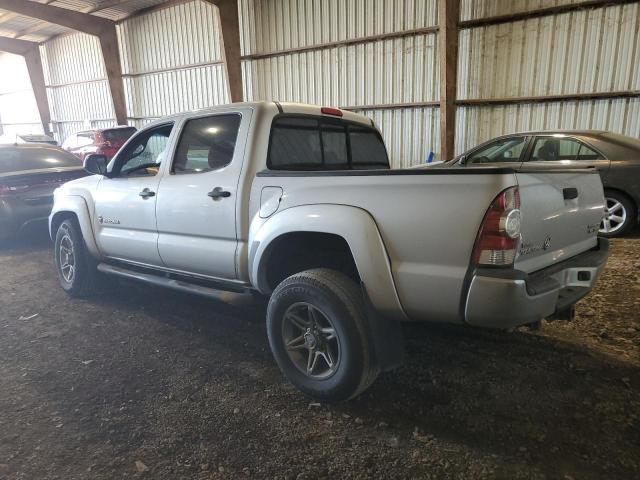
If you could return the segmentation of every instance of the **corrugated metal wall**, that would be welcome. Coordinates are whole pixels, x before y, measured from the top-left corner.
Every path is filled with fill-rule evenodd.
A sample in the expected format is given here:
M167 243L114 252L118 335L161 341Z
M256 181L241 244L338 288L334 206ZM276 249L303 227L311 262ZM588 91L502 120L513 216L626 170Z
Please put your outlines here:
M566 94L640 90L640 3L635 3L547 16L510 23L462 30L460 36L458 99L488 99ZM525 129L576 128L602 128L638 137L640 133L637 118L638 100L619 99L615 100L591 100L510 106L459 108L456 147L457 153L493 136Z
M430 151L439 152L439 108L423 104L439 101L438 33L424 30L437 25L437 0L239 0L244 91L247 100L273 99L350 107L375 119L383 132L395 167L423 163ZM460 30L458 98L463 99L490 99L630 90L640 90L640 2L575 11L514 22ZM229 102L229 95L221 48L217 8L207 2L190 1L121 21L118 27L129 124L141 126L160 116ZM458 107L456 145L457 153L493 136L524 129L545 128L603 128L640 137L638 98ZM59 36L41 47L52 118L60 140L75 131L92 126L112 126L114 114L97 39L85 34ZM579 0L461 0L461 21L575 3ZM25 108L6 113L7 95L0 95L1 122L9 122L11 115L21 115L39 128L33 96L23 89ZM0 68L10 65L0 58Z
M126 20L118 26L118 30L128 115L132 124L140 126L152 119L178 112L199 109L229 102L228 88L222 59L218 13L217 8L208 3L197 1L178 5Z
M44 74L55 137L61 142L69 135L79 130L95 127L115 125L113 107L100 47L96 37L80 33L76 34L60 36L42 45L41 51Z
M43 133L38 110L25 63L23 57L0 52L0 136L4 136L8 140L16 134L21 133Z
M243 61L244 89L247 100L280 100L346 107L376 106L375 109L357 110L375 119L381 126L394 166L404 166L424 162L429 152L439 152L439 126L437 109L422 107L389 109L384 106L438 101L439 95L438 33L413 33L399 38L365 39L373 36L392 34L437 26L437 0L327 0L320 2L312 0L274 0L270 1L240 0L242 43L243 55L276 54L265 58L250 58ZM349 45L339 45L342 41L365 40ZM286 52L286 50L304 48L303 52Z
M579 3L585 0L461 0L460 9L460 14L461 20L469 20L489 17L494 16L512 14L526 12L543 8Z

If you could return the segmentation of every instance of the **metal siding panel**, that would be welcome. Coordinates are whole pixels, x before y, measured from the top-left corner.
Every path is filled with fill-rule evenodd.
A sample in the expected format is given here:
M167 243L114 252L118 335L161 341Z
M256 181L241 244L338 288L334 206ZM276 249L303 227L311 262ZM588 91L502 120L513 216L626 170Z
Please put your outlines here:
M437 34L426 34L368 43L364 45L341 46L309 52L302 52L244 61L245 83L250 94L247 98L253 100L276 100L351 106L437 101L439 94L439 63L437 59Z
M479 98L493 98L599 92L640 89L640 77L634 65L638 65L638 31L640 27L640 3L553 15L516 22L462 30L459 37L460 45L458 91L460 99Z
M94 36L79 33L56 38L42 45L41 49L46 59L47 85L57 85L105 78L106 74L98 39Z
M477 19L500 15L504 15L525 12L547 7L577 3L584 0L461 0L460 11L460 20L466 20Z
M239 7L242 29L242 39L241 46L243 55L271 52L369 36L437 25L437 0L322 0L274 0L267 2L256 0L240 0Z
M529 130L548 129L597 129L610 131L640 138L640 98L559 102L535 104L530 103L504 106L459 107L457 114L456 155L480 143L500 135Z

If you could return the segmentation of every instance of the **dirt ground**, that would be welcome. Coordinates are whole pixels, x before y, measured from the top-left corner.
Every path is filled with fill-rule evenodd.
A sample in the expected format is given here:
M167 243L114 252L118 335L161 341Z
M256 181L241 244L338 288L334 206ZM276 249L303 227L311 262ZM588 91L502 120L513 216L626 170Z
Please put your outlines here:
M120 281L90 300L70 300L57 285L45 232L35 232L15 245L0 248L0 479L104 479L127 478L168 479L268 478L291 479L342 478L552 478L565 479L640 478L640 236L613 241L611 259L597 290L578 305L578 318L572 323L545 323L539 333L522 329L511 333L407 324L407 357L404 367L382 376L369 392L354 401L337 406L316 405L287 384L270 355L264 325L264 308L242 295L221 294L220 300L210 300Z

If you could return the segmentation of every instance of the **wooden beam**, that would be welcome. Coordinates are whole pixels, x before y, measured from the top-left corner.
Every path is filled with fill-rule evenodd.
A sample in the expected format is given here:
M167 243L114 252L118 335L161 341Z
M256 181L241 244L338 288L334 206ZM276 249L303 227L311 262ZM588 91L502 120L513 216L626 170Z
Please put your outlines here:
M8 10L15 13L66 27L71 29L98 36L104 31L114 27L115 23L109 20L68 9L40 3L28 0L0 0L0 9Z
M0 51L4 51L10 53L23 56L25 60L42 125L45 134L50 134L50 127L51 119L45 84L40 52L38 44L34 42L29 42L22 40L6 38L0 38Z
M126 108L118 43L115 25L113 21L85 13L77 12L72 10L26 0L0 0L0 9L6 10L62 26L99 37L107 78L113 103L114 113L118 124L126 124Z
M99 37L108 82L112 98L117 125L126 125L126 107L121 66L117 34L114 27L102 33Z
M206 0L218 7L219 13L223 50L224 62L227 75L230 97L232 102L243 102L243 89L240 42L238 4L237 0Z
M454 158L455 138L455 127L457 84L458 38L459 6L459 0L439 0L439 23L440 31L438 39L439 46L440 68L440 160L445 161Z
M464 29L508 23L546 16L555 15L576 11L628 4L638 2L638 0L584 0L584 1L541 8L527 11L475 19L462 21L459 23L459 27Z

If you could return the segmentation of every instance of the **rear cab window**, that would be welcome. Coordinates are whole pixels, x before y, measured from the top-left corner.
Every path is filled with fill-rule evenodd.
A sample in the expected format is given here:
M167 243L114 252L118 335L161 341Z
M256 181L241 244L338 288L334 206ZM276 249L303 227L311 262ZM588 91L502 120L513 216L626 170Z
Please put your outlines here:
M130 137L137 131L135 127L131 127L129 128L122 128L107 130L102 131L102 135L105 141L113 142L116 141L122 142L127 140Z
M308 171L370 169L390 169L386 148L378 131L372 127L340 119L303 115L284 114L275 117L272 125L267 164L268 168L274 170L299 170Z

